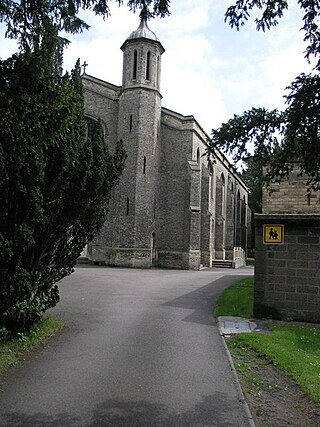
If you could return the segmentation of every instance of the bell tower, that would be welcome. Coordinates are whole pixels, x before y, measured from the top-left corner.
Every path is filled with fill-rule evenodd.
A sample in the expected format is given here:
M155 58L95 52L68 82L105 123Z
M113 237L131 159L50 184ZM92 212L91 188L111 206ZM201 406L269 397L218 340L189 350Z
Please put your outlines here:
M132 260L127 263L131 266L149 267L154 262L157 240L157 198L159 181L161 100L160 87L161 57L164 49L154 33L149 29L146 19L142 19L137 30L133 31L121 47L123 54L123 75L121 93L119 100L118 138L123 140L127 156L126 166L120 181L118 189L119 207L117 242L113 243L120 249L125 247L126 257Z
M124 54L123 63L123 79L122 84L124 90L132 88L141 87L151 89L160 92L161 55L164 51L164 49L154 33L149 28L145 19L142 19L137 30L132 32L121 48Z

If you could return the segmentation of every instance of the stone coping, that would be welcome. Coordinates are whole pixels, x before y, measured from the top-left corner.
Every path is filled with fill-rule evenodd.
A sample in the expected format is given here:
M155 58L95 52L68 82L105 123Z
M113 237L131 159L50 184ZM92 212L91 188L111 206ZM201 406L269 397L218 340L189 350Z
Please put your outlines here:
M305 221L316 220L320 220L320 214L311 213L309 214L287 214L283 213L275 214L267 214L255 213L253 217L257 220L277 220L284 219L288 221Z

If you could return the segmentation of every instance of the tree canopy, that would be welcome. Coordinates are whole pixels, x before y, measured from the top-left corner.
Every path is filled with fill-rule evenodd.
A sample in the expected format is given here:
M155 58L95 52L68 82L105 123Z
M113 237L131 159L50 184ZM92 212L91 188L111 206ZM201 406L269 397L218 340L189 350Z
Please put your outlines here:
M308 192L319 189L320 179L320 78L319 74L320 34L318 24L320 13L320 2L313 0L297 0L298 5L304 10L303 23L304 38L307 43L306 56L309 60L312 55L317 59L317 64L312 73L299 75L286 89L286 111L273 110L269 111L264 108L253 108L240 115L236 115L217 129L212 131L212 138L208 146L208 154L214 155L215 147L232 156L235 162L247 159L249 155L251 159L249 166L254 162L258 162L259 168L265 167L264 182L267 186L272 182L278 182L288 175L292 169L292 162L299 161L301 171L307 178ZM226 13L226 21L238 29L247 21L254 10L262 12L255 20L258 30L266 30L277 24L288 6L288 1L258 0L237 0L235 4L229 7Z
M260 30L264 31L278 24L281 18L289 6L287 0L236 0L235 4L228 8L225 15L225 20L230 26L238 29L243 26L253 12L259 11L261 16L254 18L258 32ZM304 39L307 43L306 56L309 60L311 56L319 57L320 49L320 33L318 24L320 13L320 2L317 0L297 0L297 4L303 10L303 24L301 29L304 33ZM320 64L318 59L317 67L319 70Z
M57 34L62 30L68 33L75 34L89 29L88 25L79 15L80 10L92 10L95 14L100 15L104 18L109 16L110 12L109 4L111 0L35 0L31 1L25 0L2 0L0 3L0 21L6 25L6 37L19 40L20 47L24 50L29 49L36 49L40 44L49 25L54 28ZM128 0L127 5L133 12L140 11L141 14L147 17L159 16L163 17L169 14L169 8L170 0ZM114 0L119 6L123 4L123 0ZM60 40L65 43L68 40Z
M241 176L244 180L248 186L250 190L248 199L248 203L252 212L257 213L262 213L262 167L261 163L258 158L254 158L253 156L249 156L243 160L246 166L244 170L242 171Z

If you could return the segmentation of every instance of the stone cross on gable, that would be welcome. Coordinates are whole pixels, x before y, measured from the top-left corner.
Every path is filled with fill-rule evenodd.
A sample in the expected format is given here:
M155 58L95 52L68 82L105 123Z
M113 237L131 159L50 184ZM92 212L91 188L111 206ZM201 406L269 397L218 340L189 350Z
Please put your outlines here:
M86 72L86 68L88 65L86 61L83 61L85 62L81 65L83 68L83 74L87 73Z

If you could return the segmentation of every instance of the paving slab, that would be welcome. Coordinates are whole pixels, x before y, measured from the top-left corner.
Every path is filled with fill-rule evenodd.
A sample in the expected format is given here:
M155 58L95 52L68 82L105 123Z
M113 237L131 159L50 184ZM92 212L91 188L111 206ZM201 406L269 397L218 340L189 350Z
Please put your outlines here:
M259 319L249 319L240 317L232 316L219 316L217 319L219 328L221 335L228 336L234 334L242 333L257 332L268 333L270 332L269 325L269 320Z

